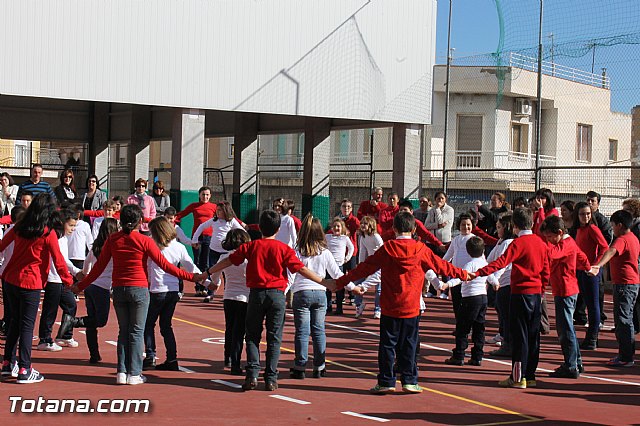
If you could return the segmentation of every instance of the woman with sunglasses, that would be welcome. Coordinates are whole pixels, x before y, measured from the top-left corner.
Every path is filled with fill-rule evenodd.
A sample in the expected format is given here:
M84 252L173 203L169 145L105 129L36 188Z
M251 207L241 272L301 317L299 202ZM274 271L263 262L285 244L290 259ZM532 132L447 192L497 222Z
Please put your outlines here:
M61 172L60 177L60 184L53 190L59 205L77 202L78 196L75 186L74 179L74 172L70 169L66 169Z
M107 200L107 195L99 189L99 182L98 178L94 173L88 177L86 181L87 191L83 195L82 199L82 203L84 210L101 210L105 201Z
M170 206L170 199L168 195L165 190L164 183L159 180L154 183L153 188L152 197L154 201L157 214L157 216L163 216L166 208Z
M137 205L141 208L143 216L143 222L140 227L140 233L147 236L151 236L149 229L148 222L156 217L156 207L154 199L146 193L147 185L147 180L140 178L135 181L135 192L127 197L126 204L133 204Z

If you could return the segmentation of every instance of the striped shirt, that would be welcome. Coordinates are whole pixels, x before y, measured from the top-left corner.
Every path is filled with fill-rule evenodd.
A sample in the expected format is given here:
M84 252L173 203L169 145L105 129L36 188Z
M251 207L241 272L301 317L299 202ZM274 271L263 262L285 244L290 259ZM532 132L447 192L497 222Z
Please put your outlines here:
M28 191L32 193L34 197L41 193L47 193L56 200L55 195L49 183L43 180L39 181L37 184L32 182L30 179L20 184L16 198L16 205L21 205L21 197L23 192Z

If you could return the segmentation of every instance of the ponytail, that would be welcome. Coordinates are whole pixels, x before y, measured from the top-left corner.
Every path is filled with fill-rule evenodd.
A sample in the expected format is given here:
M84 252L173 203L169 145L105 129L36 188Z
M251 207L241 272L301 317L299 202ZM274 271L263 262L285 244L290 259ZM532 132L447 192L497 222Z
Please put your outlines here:
M129 234L133 231L138 228L142 217L142 211L140 207L136 204L129 204L124 206L121 210L120 217L120 221L122 230L125 234Z

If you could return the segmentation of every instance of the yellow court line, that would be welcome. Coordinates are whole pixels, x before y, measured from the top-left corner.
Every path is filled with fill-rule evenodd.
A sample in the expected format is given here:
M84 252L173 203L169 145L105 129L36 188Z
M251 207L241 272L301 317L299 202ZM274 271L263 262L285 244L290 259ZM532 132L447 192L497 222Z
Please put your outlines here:
M509 414L521 417L525 420L481 424L472 426L492 426L521 423L529 423L543 421L543 419L541 419L517 412L478 401L441 391L421 386L426 391L440 395L498 411L507 414ZM349 370L359 372L366 375L377 376L377 374L341 363L327 359L326 362ZM174 320L202 328L218 332L224 334L225 331L198 323L193 322L179 318L173 317ZM295 353L295 351L289 348L281 347L281 351L291 353ZM265 344L265 342L260 343Z

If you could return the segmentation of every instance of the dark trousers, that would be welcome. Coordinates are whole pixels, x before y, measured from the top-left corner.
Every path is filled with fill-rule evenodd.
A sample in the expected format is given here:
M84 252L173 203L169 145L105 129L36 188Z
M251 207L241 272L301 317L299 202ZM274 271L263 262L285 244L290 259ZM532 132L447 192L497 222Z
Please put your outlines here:
M247 303L235 300L225 299L223 301L225 320L225 333L224 356L225 362L230 362L233 369L240 368L245 333L247 309Z
M472 359L482 361L484 353L483 350L485 335L485 317L488 304L488 299L487 295L476 295L478 296L462 297L460 309L456 323L455 338L456 346L453 352L453 358L460 359L464 359L465 353L468 346L468 334L472 332L472 340L474 345L471 352Z
M343 308L343 302L345 294L345 290L343 289L336 292L336 312L342 312ZM327 300L326 309L327 312L332 312L332 300L333 294L331 290L326 290L326 296ZM344 274L345 270L345 265L344 264L339 267ZM328 279L332 278L327 274L326 277Z
M599 299L600 277L600 273L596 276L591 276L583 271L576 271L580 292L577 298L581 298L584 306L586 306L588 317L588 328L585 340L596 343L599 331L599 326L601 318ZM578 322L582 323L581 316L579 321L576 316L574 313L574 319Z
M542 293L541 298L541 314L540 331L545 334L548 334L550 331L550 323L549 319L547 306L546 295Z
M510 305L510 326L512 349L512 380L519 381L523 378L530 380L535 379L535 372L539 363L540 340L541 306L541 294L511 294Z
M9 324L11 320L11 307L9 303L7 294L5 289L6 285L4 280L2 280L2 290L3 312L3 317L2 319L4 324L4 328L5 334L8 329Z
M503 339L503 346L510 347L511 338L509 318L510 318L510 305L511 289L510 284L499 288L496 295L496 309L498 314L499 326L499 332Z
M110 291L95 285L90 285L84 291L87 314L84 318L84 322L86 329L86 336L87 344L91 357L100 358L98 340L98 328L104 327L108 322L110 307Z
M396 375L394 372L394 364L397 358L397 366L396 373L400 376L401 384L417 384L418 378L416 359L416 347L419 343L419 324L420 316L409 318L396 318L383 315L380 320L380 339L378 357L379 374L377 375L379 385L385 387L395 387L396 379Z
M175 307L179 300L178 292L174 291L168 291L170 292L150 293L149 306L145 324L144 335L145 350L147 358L155 358L156 354L155 329L156 322L159 321L160 332L163 338L166 351L166 361L172 361L177 359L177 346L175 336L172 327L172 318L175 311Z
M69 288L60 283L56 283L48 282L45 289L39 325L39 334L40 342L52 343L52 328L57 316L58 310L59 306L64 313L76 317L77 306L74 295ZM73 329L70 329L66 336L57 336L57 338L64 339L71 339L73 336Z
M633 310L640 288L640 284L614 284L613 289L614 317L615 333L618 344L618 357L620 361L627 362L633 361L635 353L635 334L633 322Z
M458 318L461 304L462 303L461 286L457 285L449 288L449 294L451 298L453 307L454 316L456 320L456 324L458 322Z
M247 361L246 376L250 378L257 378L260 370L260 354L259 349L264 322L266 330L267 349L266 354L266 364L264 374L265 381L276 382L278 373L277 366L280 355L280 349L285 318L286 302L284 291L276 289L263 289L251 288L249 296L246 320L246 334L245 338L246 344Z
M31 366L31 354L33 334L40 298L41 290L33 290L23 289L8 283L5 286L5 290L8 297L8 304L12 307L11 320L7 334L3 359L11 362L15 361L16 350L19 342L19 367L29 369Z
M211 236L200 235L198 241L200 245L199 249L193 248L194 262L202 272L209 268L209 248ZM195 286L196 291L202 291L206 289L202 284L196 283Z

